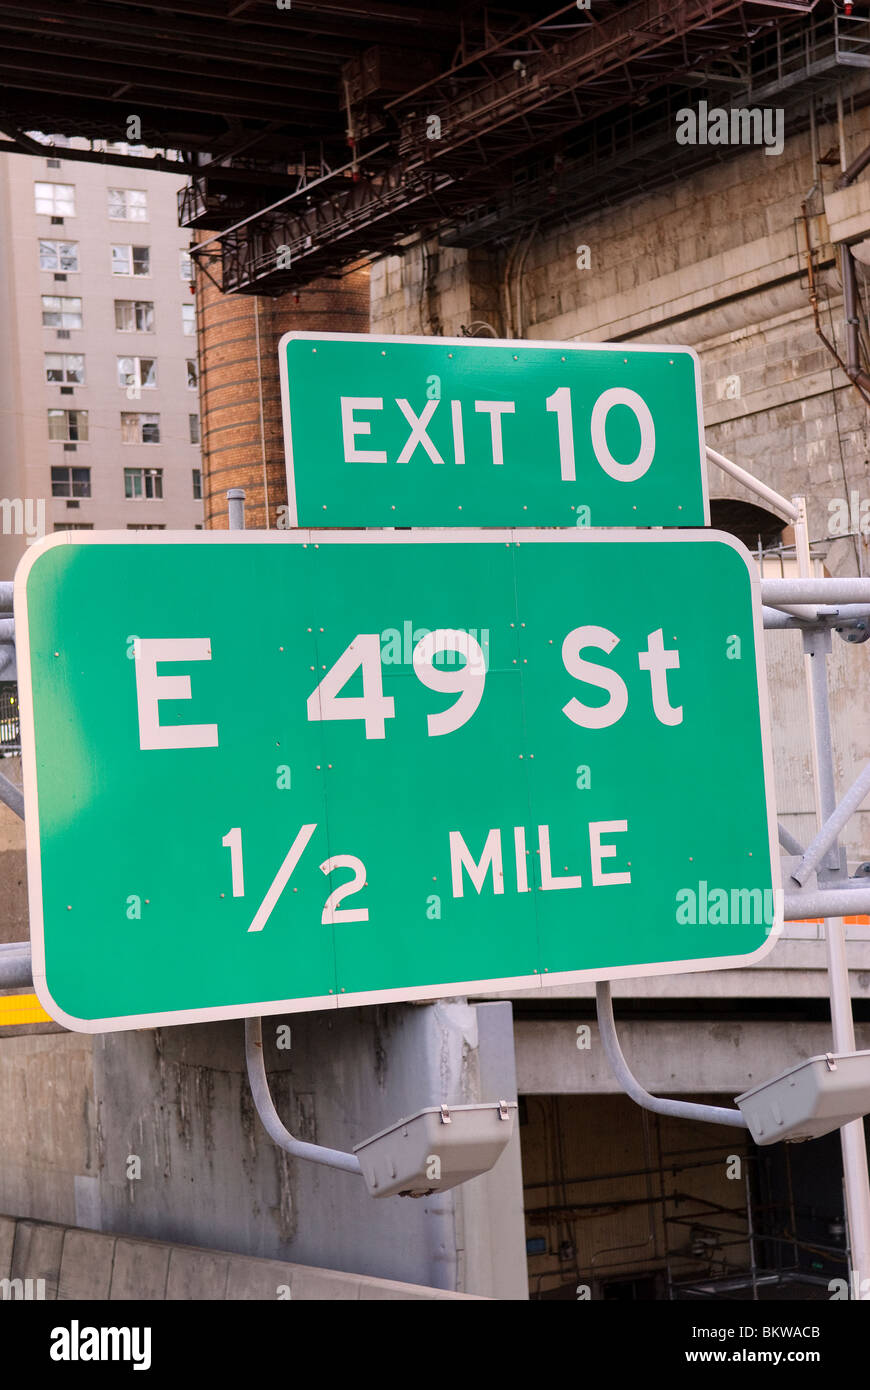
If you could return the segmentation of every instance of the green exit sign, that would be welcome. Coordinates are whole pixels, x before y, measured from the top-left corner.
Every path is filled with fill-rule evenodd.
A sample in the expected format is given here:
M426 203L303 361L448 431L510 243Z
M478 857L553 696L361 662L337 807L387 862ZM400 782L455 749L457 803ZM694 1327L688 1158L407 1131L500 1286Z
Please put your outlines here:
M96 1031L751 963L772 945L780 917L757 576L742 545L716 532L596 533L574 529L537 532L66 533L35 544L18 567L15 594L34 981L45 1010L69 1028Z
M701 526L709 524L698 357L690 348L357 335L288 333L279 345L289 505L285 523L290 527L473 526Z

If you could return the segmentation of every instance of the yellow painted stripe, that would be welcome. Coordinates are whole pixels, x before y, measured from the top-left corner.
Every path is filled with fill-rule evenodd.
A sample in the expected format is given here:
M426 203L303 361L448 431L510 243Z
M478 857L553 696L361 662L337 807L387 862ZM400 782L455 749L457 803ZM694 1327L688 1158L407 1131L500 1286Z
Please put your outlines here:
M0 1027L33 1023L52 1022L51 1018L41 1006L35 994L0 996Z

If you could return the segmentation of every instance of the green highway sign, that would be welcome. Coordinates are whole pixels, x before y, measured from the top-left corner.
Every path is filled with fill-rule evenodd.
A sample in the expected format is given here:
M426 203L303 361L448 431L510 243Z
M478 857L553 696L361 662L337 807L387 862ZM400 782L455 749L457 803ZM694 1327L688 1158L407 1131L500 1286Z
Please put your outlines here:
M95 1031L747 964L772 946L781 917L765 699L758 576L745 548L717 532L592 532L574 529L534 532L65 533L37 542L20 563L15 588L34 980L43 1007L70 1029Z
M332 334L290 333L282 338L279 349L289 504L283 519L287 527L552 526L702 526L709 523L698 357L690 348Z

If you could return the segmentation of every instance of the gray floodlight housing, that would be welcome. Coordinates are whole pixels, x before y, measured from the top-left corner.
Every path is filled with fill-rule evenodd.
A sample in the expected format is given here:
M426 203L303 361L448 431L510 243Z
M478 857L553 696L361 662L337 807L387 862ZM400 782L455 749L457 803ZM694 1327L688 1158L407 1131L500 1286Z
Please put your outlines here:
M798 1142L822 1136L870 1112L870 1050L853 1053L817 1055L789 1069L737 1097L736 1102L756 1143L763 1146L782 1141Z
M425 1108L353 1147L371 1196L380 1197L393 1195L419 1197L447 1190L491 1170L511 1138L517 1101L503 1101L452 1106L443 1105Z

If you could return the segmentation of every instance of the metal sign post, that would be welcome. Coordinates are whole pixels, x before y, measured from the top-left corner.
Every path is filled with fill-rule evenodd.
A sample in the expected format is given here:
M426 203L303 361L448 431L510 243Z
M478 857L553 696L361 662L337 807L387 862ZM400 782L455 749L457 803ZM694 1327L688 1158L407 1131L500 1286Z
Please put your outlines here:
M826 855L806 853L787 883L786 919L823 913L834 1053L852 1053L856 1050L843 918L825 915L833 909L863 911L865 893L846 882L807 889L807 879L820 866L840 871L836 836L847 816L836 804L826 661L831 648L831 628L839 617L846 625L870 614L870 581L811 580L811 560L805 498L796 497L789 501L709 447L707 452L709 459L758 495L794 525L797 565L803 583L790 595L786 581L778 586L787 591L779 601L780 611L792 615L775 624L803 628L807 698L813 734L814 793L820 832L816 838ZM841 1129L845 1199L853 1280L852 1297L870 1301L870 1180L863 1120L856 1120ZM864 798L865 768L859 791L847 793L841 806L851 813ZM838 595L852 587L856 604L863 598L865 614L851 613L849 600L842 602ZM777 592L776 581L764 586L769 603ZM814 602L801 604L802 590L812 590ZM794 857L801 847L792 843L785 846ZM826 617L819 609L827 603Z

